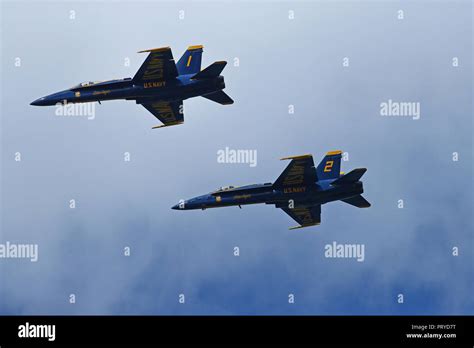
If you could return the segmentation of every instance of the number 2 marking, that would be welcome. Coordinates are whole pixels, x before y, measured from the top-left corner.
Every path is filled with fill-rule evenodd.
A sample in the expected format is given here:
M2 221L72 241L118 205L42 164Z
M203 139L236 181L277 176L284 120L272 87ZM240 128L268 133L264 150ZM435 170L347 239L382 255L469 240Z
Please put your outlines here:
M324 172L330 172L332 168L334 161L327 161L325 166L324 168Z

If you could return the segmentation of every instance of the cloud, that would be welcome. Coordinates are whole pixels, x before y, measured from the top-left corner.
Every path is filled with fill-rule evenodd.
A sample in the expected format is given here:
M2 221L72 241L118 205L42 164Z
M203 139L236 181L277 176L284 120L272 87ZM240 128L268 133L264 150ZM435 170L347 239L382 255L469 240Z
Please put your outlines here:
M352 3L292 3L296 19L288 21L288 3L143 3L139 9L132 3L3 3L2 41L4 85L2 91L2 240L40 244L38 263L21 260L0 260L0 313L11 314L472 314L472 274L472 174L471 83L472 37L459 34L471 26L467 4L405 4L406 20L396 20L397 4ZM228 92L237 103L226 107L201 99L185 100L185 125L168 129L150 130L157 121L141 106L125 101L108 102L96 107L95 120L57 118L53 109L28 106L31 100L85 80L132 76L145 58L136 50L171 45L176 60L189 44L204 44L203 67L221 58L230 61L224 72ZM289 232L294 222L279 210L267 205L184 212L169 209L181 199L208 192L222 185L274 181L286 165L277 158L311 152L317 161L327 150L346 150L350 157L341 170L368 167L364 178L365 196L372 204L371 209L358 209L340 202L323 205L321 226ZM380 117L380 103L389 100L420 102L420 120ZM365 262L324 258L324 246L331 242L365 244ZM217 151L226 147L258 151L258 165L217 163ZM452 56L459 56L460 67L451 67ZM179 21L177 13L184 7L187 19ZM396 303L397 294L404 293L404 304ZM21 58L20 68L11 63L15 56ZM350 67L342 67L342 58L349 57ZM21 152L22 162L13 161L15 152ZM452 247L459 246L460 256L452 256ZM130 152L131 162L123 162L124 152ZM295 304L288 304L288 294L295 294ZM288 105L295 105L295 114L288 115ZM179 294L185 294L186 304L178 303ZM460 160L453 163L452 152L458 152ZM240 257L232 255L235 246L240 247ZM69 200L76 200L76 209L69 209ZM76 304L69 303L70 294L76 295ZM125 247L130 247L131 256L124 256ZM398 209L398 200L403 199L404 209ZM130 58L130 68L124 65L125 58ZM73 7L75 20L68 18Z

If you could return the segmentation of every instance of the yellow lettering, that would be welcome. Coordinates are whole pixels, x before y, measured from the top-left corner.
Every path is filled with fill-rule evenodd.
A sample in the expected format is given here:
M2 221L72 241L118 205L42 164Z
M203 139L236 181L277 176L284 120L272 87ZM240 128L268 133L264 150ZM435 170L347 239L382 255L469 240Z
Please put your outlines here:
M302 220L302 224L308 224L313 222L313 219L310 212L307 208L299 208L293 210L293 213Z
M324 168L324 172L330 172L332 168L334 161L330 160L332 161L327 161L325 166Z
M151 88L164 87L166 83L166 81L156 81L154 82L145 82L143 86L145 87L143 88Z
M287 188L284 188L284 193L304 193L306 189L306 187L291 187Z
M306 161L295 161L288 172L288 173L284 180L283 184L286 185L293 185L302 184L304 180L305 162Z

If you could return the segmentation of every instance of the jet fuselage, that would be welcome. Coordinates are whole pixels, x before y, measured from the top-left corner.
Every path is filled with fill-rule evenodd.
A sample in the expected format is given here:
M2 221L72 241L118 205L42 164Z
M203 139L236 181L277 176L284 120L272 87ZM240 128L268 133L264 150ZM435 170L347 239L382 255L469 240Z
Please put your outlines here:
M334 180L323 180L308 186L297 186L280 189L275 189L272 184L258 184L239 187L231 191L219 190L208 194L195 197L188 200L181 201L171 209L182 210L203 209L230 206L238 206L250 204L275 204L276 208L287 207L292 200L295 206L311 206L349 198L363 193L363 185L361 181L354 182L349 184L337 186L330 186Z
M48 106L55 105L59 103L78 103L93 102L122 99L133 100L140 102L148 100L176 101L204 95L225 89L225 85L223 76L218 76L214 78L204 79L192 79L193 75L181 75L172 80L158 80L135 83L129 78L121 80L116 80L94 83L88 86L77 86L70 89L61 91L38 99L31 103L31 105L40 106Z
M334 201L341 201L359 208L367 208L372 205L362 196L363 191L363 184L360 180L367 168L357 168L346 174L340 172L342 151L328 151L319 165L315 166L312 155L293 156L282 158L282 160L292 160L274 183L257 184L239 187L228 186L213 192L187 200L182 200L171 208L177 210L186 210L215 208L220 207L263 203L272 204L281 209L300 225L291 228L295 229L318 225L321 223L321 206L326 203Z
M224 77L220 75L228 62L218 60L201 71L201 64L203 49L203 45L195 45L188 48L176 64L170 48L166 47L156 48L138 52L149 54L133 78L129 78L99 82L86 82L69 89L58 92L38 99L32 102L31 105L38 106L66 105L76 103L83 103L125 99L132 100L141 105L162 123L151 128L154 129L184 124L184 99L201 96L216 103L223 105L231 105L234 101L222 90L225 88Z

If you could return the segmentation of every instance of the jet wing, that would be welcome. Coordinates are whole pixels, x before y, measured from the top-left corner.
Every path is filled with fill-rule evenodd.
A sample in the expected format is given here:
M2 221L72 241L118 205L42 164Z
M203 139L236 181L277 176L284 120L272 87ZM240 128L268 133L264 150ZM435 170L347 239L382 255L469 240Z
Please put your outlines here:
M142 105L165 125L156 126L152 128L157 128L174 125L180 124L184 122L183 107L183 101L168 102L164 101L157 101L153 102L142 103Z
M297 222L301 225L299 226L293 227L289 229L294 229L306 227L310 226L319 225L321 221L321 205L316 205L309 207L296 207L292 209L290 208L282 208L283 212L284 211Z
M136 74L133 79L133 83L155 80L167 80L175 78L179 75L173 57L171 49L168 47L163 48L158 48L140 51L137 53L149 52L148 56Z
M315 182L317 178L316 171L314 164L313 157L310 155L303 155L301 156L294 156L290 157L282 158L282 160L286 160L291 159L290 163L278 178L272 186L279 188L280 187L299 185L311 184Z

